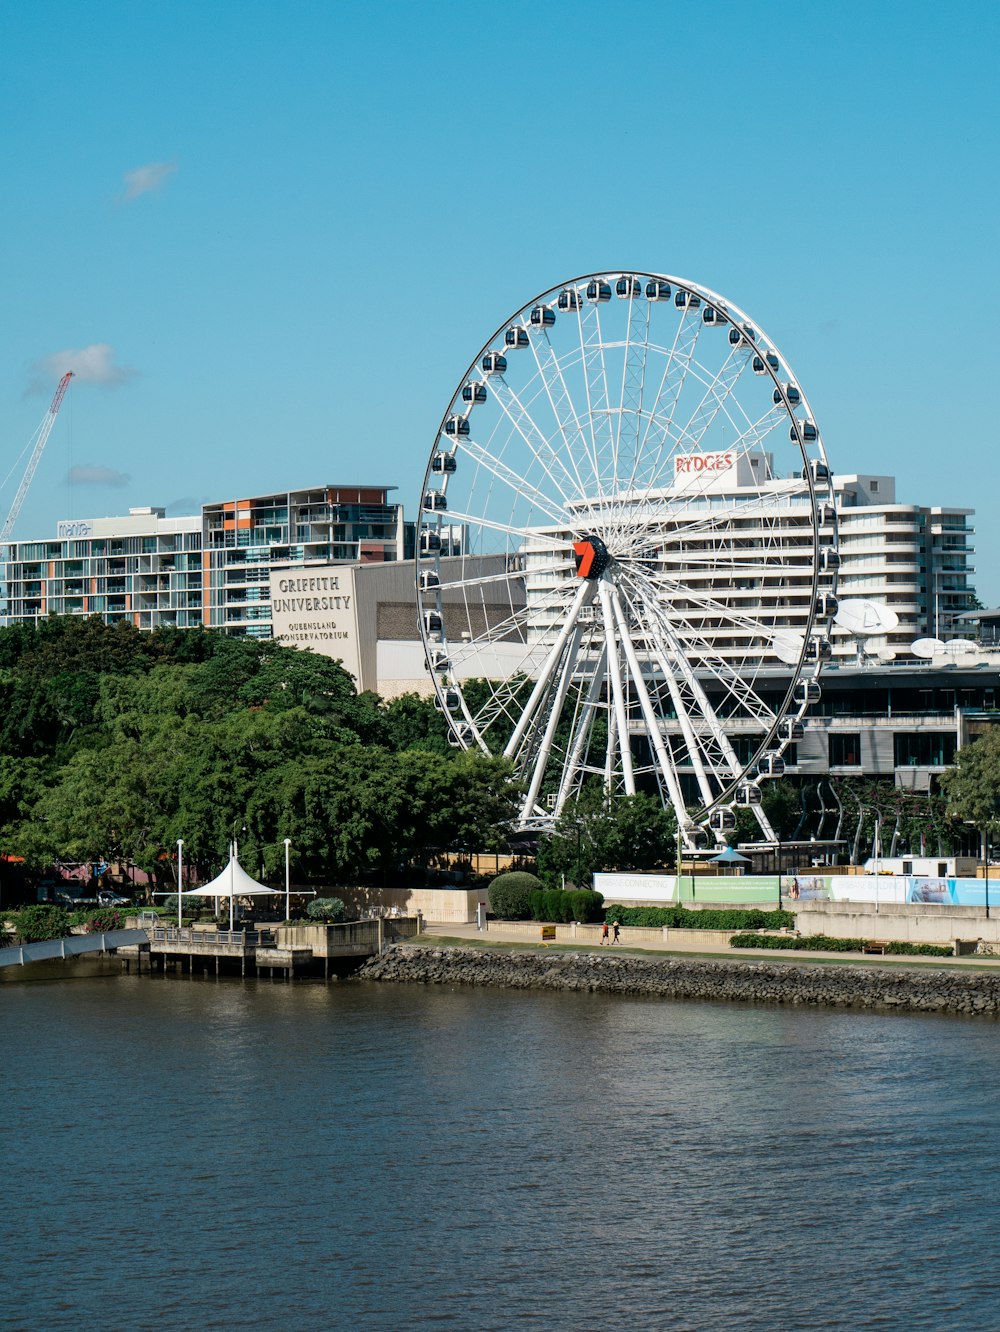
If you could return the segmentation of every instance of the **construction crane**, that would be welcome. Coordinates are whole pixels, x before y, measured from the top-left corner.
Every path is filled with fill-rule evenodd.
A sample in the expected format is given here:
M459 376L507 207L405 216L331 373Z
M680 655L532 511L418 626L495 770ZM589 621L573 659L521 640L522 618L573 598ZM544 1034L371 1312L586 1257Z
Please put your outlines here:
M9 539L41 458L44 449L70 381L75 373L69 370L60 380L47 413L26 447L31 449L31 454L19 487L0 533L0 548L5 547Z

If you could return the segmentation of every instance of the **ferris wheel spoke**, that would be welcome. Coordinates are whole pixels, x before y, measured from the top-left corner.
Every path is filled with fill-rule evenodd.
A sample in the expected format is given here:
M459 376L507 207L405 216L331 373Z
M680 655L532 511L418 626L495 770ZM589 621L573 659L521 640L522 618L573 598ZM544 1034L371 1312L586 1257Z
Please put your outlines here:
M501 375L490 380L495 399L508 420L529 450L532 456L548 477L567 509L571 507L573 499L580 499L584 496L575 479L565 466L527 410Z
M749 364L749 356L739 349L733 349L723 366L708 385L701 399L679 432L679 439L698 447L720 413L725 412L727 400L731 398L738 380ZM727 412L726 417L731 423L731 418Z
M546 724L534 763L534 770L524 800L524 811L534 809L547 770L557 728L561 719L567 695L576 665L580 642L583 635L584 626L578 622L572 632L549 710Z
M606 644L600 648L586 695L581 694L571 730L567 761L565 766L557 795L555 810L556 818L561 814L569 794L578 784L582 758L593 729L602 688L606 678L607 651Z
M614 473L623 507L626 502L633 483L639 460L638 438L641 425L641 415L649 339L650 303L637 295L634 286L628 300L628 316L625 351L623 359L619 410L614 449L615 462ZM623 435L627 425L629 438L625 439L624 446L631 455L631 464L623 453Z
M619 634L650 741L659 766L658 773L667 787L680 828L687 833L686 807L675 766L664 745L661 720L652 702L631 636L618 591L616 588L609 596L618 627Z
M603 620L608 662L608 669L611 682L623 780L626 794L633 796L636 792L631 747L631 739L628 725L624 685L616 638L615 618L612 607L609 583L603 578L597 583Z
M470 528L497 532L532 544L541 543L562 553L573 546L572 538L558 537L534 528L489 519L475 513L448 509L448 518L450 523L461 523L468 524Z
M682 320L653 405L642 444L643 454L654 461L654 469L666 448L671 454L680 441L673 437L674 416L691 366L701 330L701 321L688 312ZM647 495L651 486L646 484Z
M582 477L578 464L578 457L586 457L593 465L595 477L597 473L596 461L589 452L585 433L574 408L559 361L555 354L547 333L531 336L530 344L544 389L563 444L565 455L569 458L582 495L587 495L589 488Z
M505 748L505 756L510 757L517 752L539 705L547 690L552 676L575 629L583 609L592 601L594 594L593 583L584 580L579 588L561 629L541 667L532 692L525 706L524 712Z
M486 449L471 439L467 438L459 441L458 447L471 459L515 492L517 496L527 501L534 508L556 523L565 523L566 510L530 483L521 475L495 457Z
M657 646L661 659L660 664L670 688L676 686L681 680L696 704L698 714L706 725L715 743L730 763L733 776L739 776L742 768L728 739L723 725L690 663L685 643L680 640L667 618L655 608L645 618L645 626ZM678 710L679 717L683 709L682 703Z
M719 656L708 640L688 629L682 638L672 629L669 613L660 604L658 595L646 580L633 575L630 580L633 585L634 605L645 610L643 622L650 625L662 625L664 632L678 644L681 672L697 681L690 663L695 653L702 668L710 673L736 708L760 723L765 731L771 731L777 719L775 712L755 692L744 662L735 663Z
M646 623L643 627L644 633L651 638L656 649L660 667L675 711L688 754L704 804L709 805L714 798L714 792L704 765L696 731L688 712L679 680L684 671L679 666L684 653L679 645L667 639L661 639L650 624ZM635 618L636 609L630 600L629 605Z
M680 542L697 535L715 530L730 534L734 520L761 517L773 518L775 505L782 497L776 489L765 497L741 500L738 506L731 504L705 512L697 517L681 515L674 518L670 527L661 534L660 539L664 545ZM805 522L809 523L809 510L794 482L788 483L787 499L801 501L797 506L789 505L781 511L786 517L800 509Z
M470 590L476 588L483 588L495 585L499 586L525 580L526 572L523 567L516 567L492 574L467 577L457 577L453 579L442 579L440 586L444 591L457 590ZM567 560L545 565L545 573L567 573L574 568L574 561Z
M613 500L614 492L608 493L605 488L605 481L613 483L614 477L605 473L605 461L613 452L613 439L604 342L602 332L599 302L585 304L581 309L580 325L583 348L582 365L585 377L587 404L595 462L595 477L602 506Z

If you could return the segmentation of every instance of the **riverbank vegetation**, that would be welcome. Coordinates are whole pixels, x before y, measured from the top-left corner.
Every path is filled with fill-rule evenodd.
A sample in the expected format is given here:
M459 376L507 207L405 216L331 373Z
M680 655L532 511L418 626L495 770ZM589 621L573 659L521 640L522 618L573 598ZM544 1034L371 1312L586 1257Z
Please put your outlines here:
M29 943L61 938L67 935L75 928L81 928L87 933L101 933L124 928L126 917L122 911L104 908L92 910L70 911L57 905L39 903L26 905L18 909L0 912L1 945L5 942Z
M231 838L238 839L241 860L253 874L281 877L288 837L295 877L331 881L426 862L434 852L503 849L503 828L514 809L506 761L449 749L444 722L429 704L412 696L387 703L374 694L359 693L339 663L266 640L237 639L198 630L142 632L125 623L107 626L95 618L55 617L0 630L0 846L39 870L57 860L129 862L150 874L162 890L176 886L176 840L184 838L184 864L199 878L208 878L225 863Z

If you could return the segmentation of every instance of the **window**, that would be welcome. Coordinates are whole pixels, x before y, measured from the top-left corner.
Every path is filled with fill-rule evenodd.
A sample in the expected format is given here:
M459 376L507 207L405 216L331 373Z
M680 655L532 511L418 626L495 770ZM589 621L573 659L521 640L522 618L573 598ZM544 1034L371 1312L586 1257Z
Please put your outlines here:
M830 767L856 767L861 765L860 733L831 732L828 737L828 755Z
M894 734L894 762L896 767L914 766L931 767L944 767L950 765L953 761L956 748L956 737L954 732L929 732L900 733Z

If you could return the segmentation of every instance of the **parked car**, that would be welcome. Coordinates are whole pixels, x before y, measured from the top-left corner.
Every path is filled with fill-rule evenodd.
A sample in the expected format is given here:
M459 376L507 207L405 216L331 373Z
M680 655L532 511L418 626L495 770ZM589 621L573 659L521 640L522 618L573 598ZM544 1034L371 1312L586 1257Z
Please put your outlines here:
M56 893L54 899L57 904L72 910L77 910L98 905L98 901L96 897L78 897L62 891Z
M97 898L98 905L102 907L108 907L131 906L132 904L128 898L112 890L106 889L98 891Z

